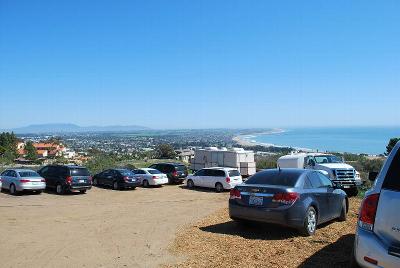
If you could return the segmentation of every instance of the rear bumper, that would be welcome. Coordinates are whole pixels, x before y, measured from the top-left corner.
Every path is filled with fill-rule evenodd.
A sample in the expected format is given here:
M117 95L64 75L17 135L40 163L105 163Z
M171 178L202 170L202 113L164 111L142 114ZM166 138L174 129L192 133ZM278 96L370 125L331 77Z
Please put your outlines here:
M356 234L354 246L354 255L357 262L361 267L373 268L380 267L391 268L400 267L400 257L398 257L388 254L389 247L377 236L372 232L367 231L360 228L358 228ZM364 260L364 256L374 259L378 261L378 266L369 263Z
M149 180L149 184L154 186L159 185L167 184L168 182L168 178L164 178L162 179L153 179Z
M172 177L170 178L171 182L178 183L182 183L186 178L186 176L182 176L178 177Z
M274 209L254 207L243 206L235 204L234 205L234 201L230 200L229 205L229 214L231 218L241 219L260 222L275 224L295 228L302 228L304 220L304 216L302 216L292 207L285 209Z
M28 184L21 184L16 187L18 191L38 191L45 190L46 188L46 184L44 183L36 184L32 184L26 183Z
M66 188L71 191L77 190L75 191L82 190L89 190L93 187L90 185L71 185Z

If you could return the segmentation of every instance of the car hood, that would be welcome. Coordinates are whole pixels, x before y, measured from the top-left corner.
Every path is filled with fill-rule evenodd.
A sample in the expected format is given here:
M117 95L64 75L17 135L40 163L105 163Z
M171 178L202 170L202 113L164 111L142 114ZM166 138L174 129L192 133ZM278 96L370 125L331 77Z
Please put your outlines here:
M322 164L317 164L320 166L326 167L330 169L355 169L352 166L345 163L326 163Z

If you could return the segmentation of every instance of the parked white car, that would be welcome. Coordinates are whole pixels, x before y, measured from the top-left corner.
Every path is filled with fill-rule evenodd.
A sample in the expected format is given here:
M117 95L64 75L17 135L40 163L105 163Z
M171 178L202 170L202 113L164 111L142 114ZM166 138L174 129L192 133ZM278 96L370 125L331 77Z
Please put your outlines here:
M150 168L144 168L140 169L136 169L131 171L135 174L134 177L138 179L139 179L142 186L145 187L160 185L166 184L168 183L168 179L167 175L163 173L158 170Z
M211 168L205 168L198 171L194 175L189 175L186 179L186 183L188 188L199 187L214 188L217 192L221 192L224 190L228 190L243 182L242 177L240 173L237 169L232 168L218 167Z
M14 195L19 192L26 191L34 191L40 193L46 188L46 184L45 179L41 177L38 173L32 170L22 169L9 169L0 174L2 182L1 189L5 189L9 190L10 194Z

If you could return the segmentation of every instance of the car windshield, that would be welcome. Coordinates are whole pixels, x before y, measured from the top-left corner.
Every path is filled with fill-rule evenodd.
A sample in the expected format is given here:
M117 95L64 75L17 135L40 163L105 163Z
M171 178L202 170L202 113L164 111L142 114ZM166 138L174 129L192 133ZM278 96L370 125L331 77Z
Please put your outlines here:
M152 170L146 170L151 174L161 174L163 173L159 171L154 169L150 169Z
M240 171L235 170L231 170L229 171L228 172L230 177L233 177L240 176L242 175L238 172Z
M341 163L343 162L341 158L337 156L333 155L316 155L318 156L314 156L316 163L320 164L331 163Z
M71 172L71 176L90 176L90 175L89 171L85 168L71 168L70 171Z
M18 172L21 178L22 177L39 177L41 176L37 173L33 171L21 171L23 172Z
M281 186L294 187L296 184L299 178L300 174L298 173L290 172L286 172L275 170L267 170L269 171L264 171L257 173L248 179L245 183L246 184L253 184L274 185Z

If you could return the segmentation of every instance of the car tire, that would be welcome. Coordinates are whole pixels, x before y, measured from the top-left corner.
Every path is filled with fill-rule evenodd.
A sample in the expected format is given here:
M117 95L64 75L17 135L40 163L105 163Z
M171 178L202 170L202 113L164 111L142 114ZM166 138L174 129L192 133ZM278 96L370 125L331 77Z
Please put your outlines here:
M340 221L346 221L347 219L347 209L346 200L344 199L342 203L341 213L338 219Z
M86 190L80 190L80 192L79 190L80 194L85 194L86 192Z
M114 181L113 185L113 189L116 190L120 190L120 189L119 185L117 181Z
M40 195L42 192L42 190L38 190L40 191L35 191L35 194Z
M61 184L57 184L56 187L56 193L59 195L63 195L65 192Z
M94 186L98 186L98 182L97 178L94 178L93 180L93 184Z
M193 180L189 179L187 182L187 187L191 189L194 188L195 185L194 184Z
M300 230L301 234L305 236L310 236L314 235L317 227L317 213L314 207L309 207L307 210L306 215L305 213L304 223L303 227Z
M11 184L9 190L10 194L13 195L17 195L17 193L16 186L13 184Z
M216 183L215 186L215 191L218 193L223 192L224 189L222 184L220 183Z
M143 186L143 187L148 188L149 187L149 183L148 180L143 180L143 184L142 182Z
M131 187L131 190L135 190L137 188L135 187Z

